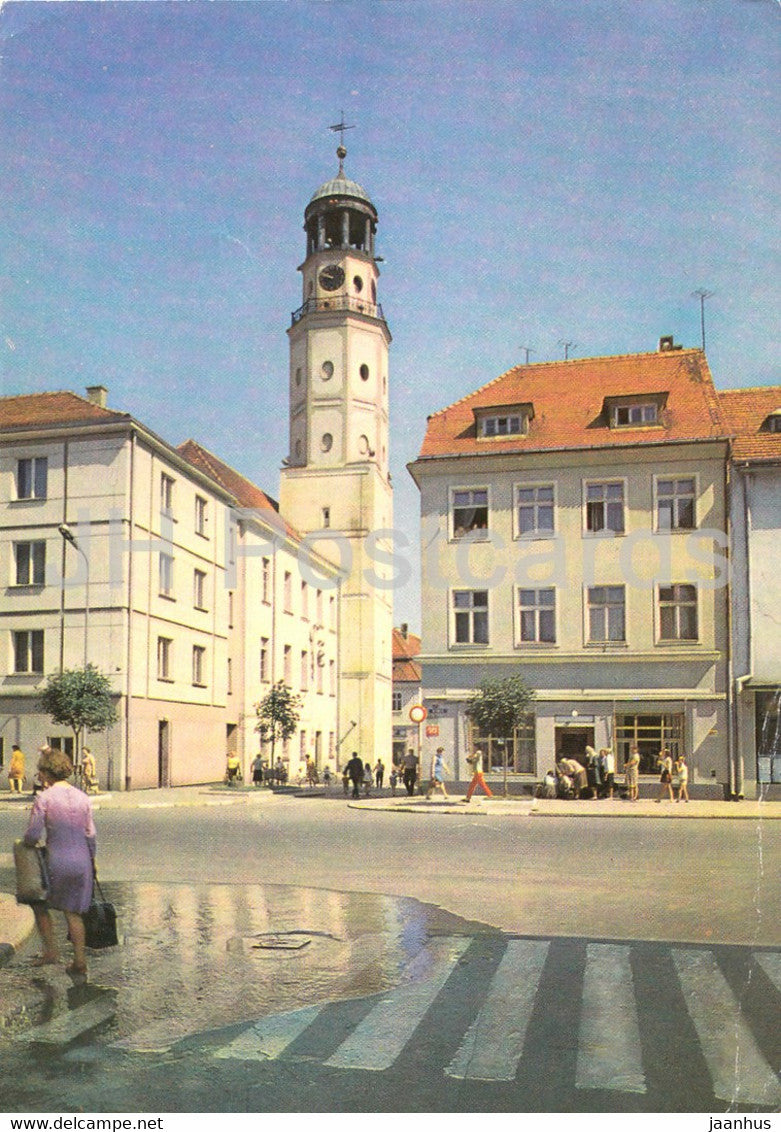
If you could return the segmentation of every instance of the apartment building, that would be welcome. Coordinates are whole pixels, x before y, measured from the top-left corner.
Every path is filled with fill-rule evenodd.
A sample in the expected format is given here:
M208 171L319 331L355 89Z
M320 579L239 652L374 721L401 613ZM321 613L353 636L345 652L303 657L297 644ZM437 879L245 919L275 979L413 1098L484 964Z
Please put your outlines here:
M89 737L102 784L110 789L132 789L213 781L222 777L227 750L238 750L248 762L256 748L254 704L262 695L259 651L264 633L255 618L258 561L248 551L250 540L263 541L263 523L254 513L277 516L270 499L218 461L210 468L205 451L190 442L178 451L129 415L107 408L105 388L91 386L86 399L68 391L0 398L0 571L5 580L0 657L0 740L33 753L45 740L69 750L73 738L40 713L37 699L47 675L91 661L110 678L117 696L118 723L105 733ZM312 684L326 711L306 707L291 760L319 742L324 752L336 727L335 694L319 693L317 657L327 666L338 650L333 632L312 633L315 623L302 617L300 600L283 635L267 632L275 674L286 642L298 653L297 675L290 674L295 689ZM274 569L284 558L293 584L300 586L312 562L295 554L296 535L281 524L285 536L268 544ZM249 679L250 653L258 678ZM311 657L310 635L315 647L315 669Z
M781 534L781 386L719 391L719 401L732 438L730 508L732 580L732 680L734 773L729 792L738 796L781 796L781 639L778 632L778 611L781 607L781 576L778 569L778 547Z
M407 624L402 624L399 629L393 628L392 676L392 759L395 764L400 764L408 747L417 747L420 725L410 720L409 711L411 707L422 703L421 678L421 667L418 659L421 645L420 637L410 633Z
M619 770L632 742L640 746L642 775L656 777L656 756L662 745L688 754L695 783L728 784L726 521L726 431L704 352L677 348L671 339L661 339L658 352L518 366L429 418L420 456L408 467L421 493L422 565L422 666L425 703L440 725L436 743L446 746L458 777L466 775L464 756L479 738L496 770L506 761L518 781L538 779L560 754L581 756L586 746L615 748ZM511 736L475 733L465 712L470 693L485 678L520 673L537 696L525 721Z

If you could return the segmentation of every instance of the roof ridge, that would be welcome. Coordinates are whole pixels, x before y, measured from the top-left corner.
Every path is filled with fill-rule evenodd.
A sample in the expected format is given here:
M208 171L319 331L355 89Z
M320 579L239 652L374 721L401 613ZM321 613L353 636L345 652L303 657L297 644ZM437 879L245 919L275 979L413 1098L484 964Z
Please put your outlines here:
M724 394L763 393L775 390L781 392L781 384L776 385L771 385L747 387L738 387L727 389L720 389L716 388L716 392L720 396Z
M469 400L498 382L503 380L516 371L533 370L556 366L572 366L580 364L628 359L638 359L650 357L670 356L678 359L683 355L695 353L704 355L704 351L699 347L688 347L669 351L655 350L632 353L596 355L579 358L557 359L541 362L519 363L455 401L429 415L430 420Z

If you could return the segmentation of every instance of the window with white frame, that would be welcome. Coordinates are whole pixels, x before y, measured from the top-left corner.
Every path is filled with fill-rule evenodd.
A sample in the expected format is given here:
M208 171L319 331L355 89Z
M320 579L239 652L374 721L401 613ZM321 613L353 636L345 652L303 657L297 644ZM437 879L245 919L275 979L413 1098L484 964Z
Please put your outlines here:
M202 536L206 537L207 509L207 499L196 494L195 499L195 532Z
M661 531L672 530L688 530L696 528L695 502L696 498L696 483L693 477L656 479L657 516L657 529Z
M44 670L44 630L23 630L13 632L14 668L14 674L42 674Z
M322 655L318 655L315 660L316 689L318 694L323 694L324 688L324 663Z
M160 510L167 515L173 515L174 491L175 480L170 476L165 473L161 473L160 488Z
M233 629L234 621L234 591L228 591L228 627Z
M74 738L71 736L51 736L47 737L47 745L54 750L62 751L72 762L74 755Z
M550 484L539 485L520 485L516 487L516 510L518 535L522 537L553 536L555 528L554 510L555 502L554 486Z
M292 613L292 573L288 571L284 571L283 588L284 611L288 613Z
M167 637L159 636L157 640L157 668L158 679L168 681L172 680L172 662L173 640Z
M263 557L262 562L262 601L267 604L271 602L271 560L267 557Z
M301 603L301 616L303 620L309 620L309 595L308 586L306 581L301 581L300 587Z
M232 659L227 657L226 686L226 691L228 695L232 695L233 691L233 674Z
M205 610L206 580L207 576L205 572L196 568L194 571L194 607L199 610Z
M322 627L324 623L323 618L323 592L319 587L316 591L316 621Z
M309 655L306 650L302 650L301 653L300 678L300 686L302 691L307 691L309 687Z
M260 682L265 683L270 681L270 663L269 638L261 637L260 642L259 670Z
M43 499L47 497L48 457L33 457L17 459L16 484L16 499Z
M333 697L336 696L336 669L335 662L332 658L329 662L329 695Z
M192 652L192 683L196 686L205 686L205 665L206 649L202 646L194 645Z
M520 414L502 414L494 416L483 417L480 422L480 432L483 437L518 436L526 432L526 421L524 416Z
M616 427L626 427L656 424L659 420L659 406L654 402L623 405L613 405L611 409L611 426Z
M283 674L286 685L291 686L292 684L292 646L288 645L284 645L283 654Z
M15 569L15 585L20 586L43 585L45 581L46 555L46 541L40 541L22 541L14 544Z
M588 588L588 640L593 643L625 641L625 586L597 586Z
M336 629L336 602L335 598L332 594L329 598L329 624L332 629Z
M518 623L519 639L520 643L529 643L552 644L556 642L556 607L554 587L534 588L518 588L518 609L519 619Z
M400 690L392 690L392 712L399 712L402 710L403 694Z
M698 639L697 586L690 584L671 584L658 587L659 633L660 641L693 641Z
M485 645L489 643L488 620L488 591L454 590L452 594L453 626L453 639L456 644L472 644Z
M451 495L452 507L452 528L453 538L457 539L473 532L487 532L488 526L488 492L486 488L453 490Z
M304 761L307 753L306 740L307 733L305 729L302 729L300 733L300 748L299 746L300 756L301 760Z
M592 482L586 484L586 530L591 533L606 532L623 533L625 529L624 506L624 485L622 481L612 482Z
M164 552L160 552L159 557L159 595L169 598L173 598L173 588L174 560L173 556Z

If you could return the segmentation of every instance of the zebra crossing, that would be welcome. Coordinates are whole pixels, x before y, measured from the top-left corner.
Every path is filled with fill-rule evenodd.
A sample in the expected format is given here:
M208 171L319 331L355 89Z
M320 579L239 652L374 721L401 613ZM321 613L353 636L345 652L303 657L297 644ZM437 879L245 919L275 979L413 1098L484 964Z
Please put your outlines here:
M434 937L407 965L394 989L366 1000L345 1026L338 1003L326 1003L258 1019L212 1053L216 1059L265 1062L305 1060L318 1062L327 1069L385 1072L406 1056L424 1028L443 1029L437 1011L449 1010L452 1056L428 1070L463 1082L512 1083L523 1070L546 1010L545 986L565 978L574 980L567 988L575 1031L574 1090L599 1090L638 1096L649 1092L648 1068L660 1055L652 1035L643 1032L655 1003L647 1001L661 970L678 998L683 1033L696 1035L697 1055L705 1064L713 1097L722 1102L775 1109L781 1106L777 1051L759 1020L748 1015L740 988L721 970L724 959L713 950L693 947L586 942L570 976L554 941L537 939L496 939L490 943L492 972L472 1004L473 1015L454 1028L455 999L464 994L465 977L458 974L479 943L468 936ZM745 957L752 980L765 979L764 990L774 999L768 1008L777 1021L781 990L781 954L758 950ZM685 1049L661 1051L663 1057L687 1058Z

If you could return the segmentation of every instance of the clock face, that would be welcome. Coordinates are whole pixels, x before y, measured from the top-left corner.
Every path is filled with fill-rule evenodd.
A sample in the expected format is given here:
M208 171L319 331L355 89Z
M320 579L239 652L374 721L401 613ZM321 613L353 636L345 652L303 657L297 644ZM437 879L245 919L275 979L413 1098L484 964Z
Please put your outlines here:
M337 265L328 265L320 272L319 279L320 286L327 291L335 291L343 285L345 278L345 274L342 268Z

